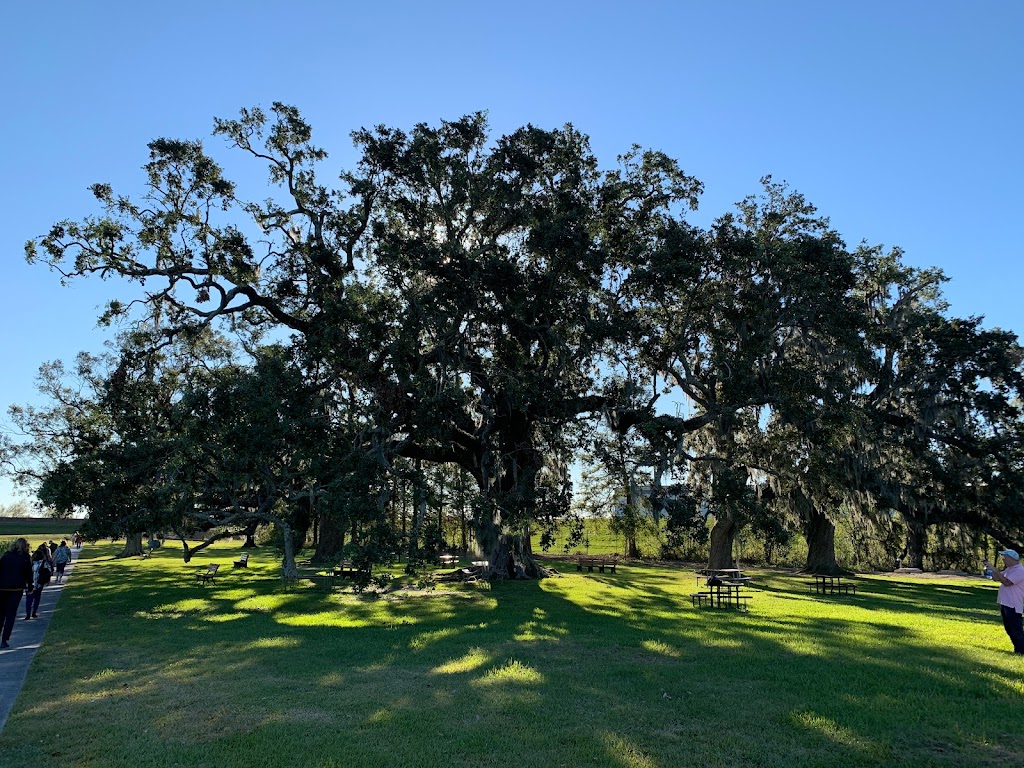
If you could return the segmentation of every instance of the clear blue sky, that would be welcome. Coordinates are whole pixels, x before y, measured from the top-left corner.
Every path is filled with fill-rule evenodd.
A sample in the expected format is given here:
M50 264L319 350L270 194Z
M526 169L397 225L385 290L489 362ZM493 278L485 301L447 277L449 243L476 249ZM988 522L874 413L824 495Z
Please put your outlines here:
M86 186L104 180L123 192L139 191L148 140L156 137L205 138L210 149L223 156L222 143L209 137L213 116L233 117L240 107L283 101L301 107L339 168L350 164L349 131L380 123L402 127L488 109L495 133L530 123L549 128L571 122L591 136L593 147L606 166L633 143L666 151L707 187L697 221L706 222L758 188L758 177L770 172L813 201L852 246L861 241L902 246L911 265L941 267L951 279L945 291L956 315L986 315L987 324L1024 333L1024 264L1019 229L1024 105L1024 4L1018 0L863 2L602 2L598 0L489 2L355 2L187 0L170 4L56 2L8 4L0 56L0 176L4 183L0 208L0 407L34 400L34 376L41 362L101 348L103 336L95 327L97 308L116 286L96 281L63 288L55 274L23 264L23 244L61 218L79 218L95 210ZM13 499L10 485L0 480L0 503Z

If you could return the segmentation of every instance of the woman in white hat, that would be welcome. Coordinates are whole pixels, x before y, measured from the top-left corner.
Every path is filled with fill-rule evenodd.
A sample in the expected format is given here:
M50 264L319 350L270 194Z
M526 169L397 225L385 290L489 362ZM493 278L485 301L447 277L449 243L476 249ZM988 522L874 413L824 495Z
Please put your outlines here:
M1016 550L1006 549L997 553L1003 558L1003 571L995 570L992 578L1000 583L997 600L1000 607L1004 628L1012 643L1016 654L1024 655L1024 567L1020 562L1021 556Z

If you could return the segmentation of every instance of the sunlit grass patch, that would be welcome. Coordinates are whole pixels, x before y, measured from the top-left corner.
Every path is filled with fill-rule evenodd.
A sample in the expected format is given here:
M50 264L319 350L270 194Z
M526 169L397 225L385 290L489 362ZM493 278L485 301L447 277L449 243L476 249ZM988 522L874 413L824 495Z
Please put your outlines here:
M643 648L653 653L672 658L678 658L682 655L679 649L665 642L658 640L644 640L641 644Z
M891 753L891 747L858 734L850 728L842 726L834 719L809 711L797 711L792 713L791 720L796 727L805 729L823 738L865 754L880 759L887 759Z
M262 594L250 588L243 590L228 590L218 593L219 598L232 601L232 607L237 610L251 612L267 612L281 609L295 601L295 597L288 594Z
M517 632L513 635L513 639L520 642L551 641L556 641L570 633L566 627L553 626L550 622L532 620L523 623L518 628Z
M474 682L478 685L485 686L508 684L527 685L538 685L546 681L544 676L534 668L515 659L510 659L500 667L488 670L483 676Z
M382 708L371 713L367 719L367 723L374 725L385 725L394 720L395 714L393 710L389 708Z
M413 651L419 651L448 638L452 638L461 632L458 629L449 627L421 633L411 639L408 645L409 649Z
M241 652L263 649L293 649L298 647L301 643L300 639L293 637L263 637L244 644L238 647Z
M434 668L434 673L447 675L474 671L488 663L493 659L492 654L478 647L473 647L466 654L459 658L451 660Z
M351 617L337 610L329 610L304 613L275 613L273 617L276 622L282 625L293 627L332 627L339 628L364 627L373 625L372 619Z
M602 740L607 750L609 759L618 765L628 768L659 768L659 763L646 754L640 746L620 735L609 732L602 735Z

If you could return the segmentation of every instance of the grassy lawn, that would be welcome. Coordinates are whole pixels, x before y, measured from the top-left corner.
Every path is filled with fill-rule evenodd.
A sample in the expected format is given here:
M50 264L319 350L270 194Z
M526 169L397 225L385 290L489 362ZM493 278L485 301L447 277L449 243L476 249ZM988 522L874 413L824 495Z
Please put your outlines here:
M87 545L0 740L2 766L413 766L604 766L648 768L691 766L1016 766L1024 765L1024 660L1012 655L996 614L993 585L979 580L860 578L858 596L820 597L808 594L803 577L758 571L751 612L691 608L692 572L652 566L624 566L617 575L563 571L563 577L528 583L397 591L382 598L301 586L285 591L275 577L276 563L268 551L255 551L248 570L230 570L239 543L226 542L186 566L172 544L148 560L114 561L119 545ZM223 564L216 586L198 587L192 574L214 561Z

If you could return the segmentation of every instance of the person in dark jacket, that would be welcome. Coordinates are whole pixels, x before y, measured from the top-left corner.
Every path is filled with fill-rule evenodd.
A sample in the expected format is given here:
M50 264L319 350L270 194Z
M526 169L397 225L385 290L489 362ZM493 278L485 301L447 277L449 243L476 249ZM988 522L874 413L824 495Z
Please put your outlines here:
M27 595L25 620L33 619L38 617L37 613L40 603L42 590L50 580L52 572L48 559L48 547L44 544L39 547L31 557L31 583Z
M32 588L33 577L32 566L29 554L30 549L28 541L22 537L12 541L7 551L0 559L0 611L2 611L3 621L0 648L8 648L21 599L22 592Z

